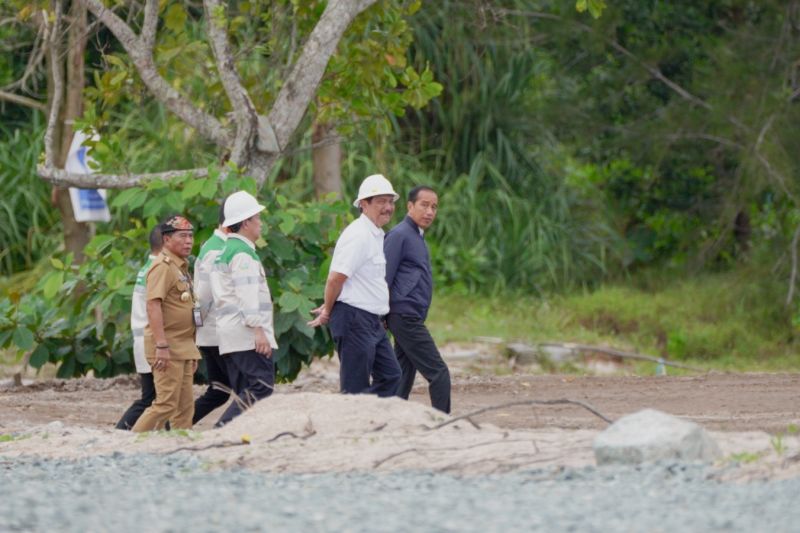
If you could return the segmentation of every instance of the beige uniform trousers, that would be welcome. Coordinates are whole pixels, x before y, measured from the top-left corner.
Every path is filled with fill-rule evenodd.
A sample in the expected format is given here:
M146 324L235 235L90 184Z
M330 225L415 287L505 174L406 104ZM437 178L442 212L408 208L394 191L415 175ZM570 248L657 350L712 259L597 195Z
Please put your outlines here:
M171 429L191 429L194 411L193 388L193 360L171 360L166 370L153 370L154 381L156 390L156 398L152 405L146 409L131 430L135 432L140 432L164 429L165 422L169 420Z

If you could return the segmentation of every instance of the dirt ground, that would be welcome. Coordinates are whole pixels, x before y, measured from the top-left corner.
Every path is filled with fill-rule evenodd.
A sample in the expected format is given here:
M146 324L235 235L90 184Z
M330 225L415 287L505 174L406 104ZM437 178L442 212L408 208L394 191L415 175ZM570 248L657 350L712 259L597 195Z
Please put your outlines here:
M791 425L800 425L800 374L734 374L710 373L691 376L591 376L532 374L524 368L514 369L510 375L493 375L497 370L496 361L488 360L479 361L454 359L449 361L453 377L453 414L457 415L483 408L517 401L565 399L578 400L589 404L611 420L644 408L652 408L695 421L713 431L764 431L775 434L786 432ZM107 428L113 426L127 407L139 394L137 376L126 376L108 380L82 379L37 381L22 387L0 386L0 433L24 431L26 427L60 421L66 425L93 428ZM516 429L558 428L565 429L603 429L607 424L591 413L577 405L515 406L490 411L475 417L475 421L491 423L501 428ZM321 360L305 370L294 384L278 385L276 394L290 394L298 392L333 392L337 390L338 366L335 360ZM419 376L411 400L428 406L427 386ZM209 429L219 414L213 413L199 424L199 429ZM203 393L204 387L196 386L196 397Z

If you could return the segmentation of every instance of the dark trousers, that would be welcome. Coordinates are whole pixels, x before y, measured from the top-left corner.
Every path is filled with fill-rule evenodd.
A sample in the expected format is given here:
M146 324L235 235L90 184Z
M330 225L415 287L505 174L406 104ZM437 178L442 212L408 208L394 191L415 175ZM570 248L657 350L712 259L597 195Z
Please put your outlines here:
M400 382L401 370L391 346L381 320L378 316L338 301L333 308L329 324L340 360L340 392L353 394L364 393L376 394L381 397L395 396Z
M451 383L449 369L440 354L429 332L422 319L413 315L401 314L389 314L387 320L389 328L395 340L395 352L402 371L402 378L398 392L398 396L408 399L414 383L416 374L418 370L429 383L429 392L432 406L437 409L446 413L450 413L451 401Z
M208 387L202 396L196 399L194 406L193 425L198 422L215 409L225 404L229 398L229 392L216 388L216 383L231 389L227 374L226 364L219 352L219 348L215 346L200 346L199 349L205 362L208 381Z
M141 383L141 398L133 402L116 425L116 429L129 430L134 426L143 412L154 402L156 395L153 373L140 373Z
M237 396L216 424L217 428L225 425L256 402L271 395L273 391L275 374L273 360L253 350L228 353L222 356L225 362L229 381L232 389Z

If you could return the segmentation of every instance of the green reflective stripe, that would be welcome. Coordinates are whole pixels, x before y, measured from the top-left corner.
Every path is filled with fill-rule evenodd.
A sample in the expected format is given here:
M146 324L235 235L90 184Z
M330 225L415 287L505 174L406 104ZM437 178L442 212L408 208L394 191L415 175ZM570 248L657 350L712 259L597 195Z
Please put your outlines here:
M225 242L225 247L217 258L214 264L220 264L229 265L234 257L240 253L244 253L250 256L256 261L261 262L255 251L245 242L237 238L227 238Z
M145 286L146 276L148 270L152 264L153 260L148 257L142 268L138 271L136 279L135 285L140 286Z
M197 261L201 261L209 252L214 251L219 251L224 249L227 241L214 234L202 245L197 258Z

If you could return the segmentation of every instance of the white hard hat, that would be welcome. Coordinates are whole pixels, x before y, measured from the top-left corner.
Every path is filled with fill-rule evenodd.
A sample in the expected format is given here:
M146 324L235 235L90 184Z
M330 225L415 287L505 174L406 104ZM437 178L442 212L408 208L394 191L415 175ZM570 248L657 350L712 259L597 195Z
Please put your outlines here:
M393 195L395 201L399 199L399 195L394 191L390 182L382 174L373 174L364 179L359 188L358 196L353 203L354 207L358 207L361 200L380 195Z
M265 206L259 204L255 197L245 191L239 191L230 195L226 200L224 206L224 214L225 218L223 226L228 227L243 221L264 210Z

